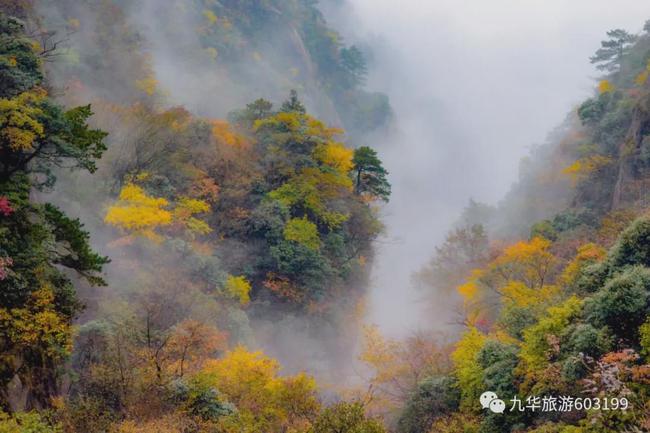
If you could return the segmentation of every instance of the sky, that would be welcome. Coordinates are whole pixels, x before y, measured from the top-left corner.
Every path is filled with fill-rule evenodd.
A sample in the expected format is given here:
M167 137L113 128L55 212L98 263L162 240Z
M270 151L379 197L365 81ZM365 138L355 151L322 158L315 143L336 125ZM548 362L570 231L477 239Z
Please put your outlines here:
M322 4L331 25L341 32L347 41L371 47L372 53L368 88L388 93L395 112L398 132L367 144L377 146L391 174L393 198L383 211L387 229L385 237L378 244L370 294L368 321L379 325L386 333L398 336L432 324L442 327L453 319L449 314L433 314L424 308L420 294L411 286L410 278L429 258L470 198L495 205L517 178L519 161L581 102L593 92L598 73L589 60L609 29L620 28L639 33L650 16L650 1L555 0L350 0L344 5L338 0L324 0Z

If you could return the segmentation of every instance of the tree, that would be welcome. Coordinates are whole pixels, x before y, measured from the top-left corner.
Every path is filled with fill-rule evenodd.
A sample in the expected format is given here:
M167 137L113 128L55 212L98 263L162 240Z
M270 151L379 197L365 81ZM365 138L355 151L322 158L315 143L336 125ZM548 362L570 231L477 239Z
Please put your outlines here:
M489 248L487 235L482 225L476 224L469 227L457 228L448 233L444 243L436 247L434 255L430 260L414 277L416 281L445 293L451 293L469 274L471 270L484 266L488 259Z
M55 166L61 167L82 168L92 172L96 169L95 162L107 148L103 141L108 133L87 127L87 120L93 114L89 105L77 107L67 111L52 101L41 86L43 77L38 56L34 49L34 42L25 36L23 22L0 15L0 145L0 181L6 181L18 172L39 174L45 177L40 182L51 187L55 181L51 168Z
M488 390L495 392L498 396L512 395L516 394L515 368L518 364L518 360L517 356L518 350L517 346L513 344L507 344L501 341L494 339L490 339L482 347L478 355L478 361L483 370L483 382Z
M308 433L384 433L387 431L378 420L367 418L364 413L364 408L362 404L358 402L341 402L325 409L319 416Z
M606 251L601 247L593 243L582 244L578 249L576 256L569 262L562 272L560 277L560 281L564 287L570 288L574 286L583 271L586 267L602 261L606 255Z
M629 47L637 40L637 37L622 29L616 29L606 32L609 39L601 42L602 45L590 59L591 63L596 65L597 69L608 72L616 72L620 70L624 54L628 51Z
M89 128L86 122L93 113L89 105L75 108L65 111L49 99L45 90L37 87L11 98L0 99L0 180L7 180L18 172L39 174L45 177L39 181L46 186L52 186L55 180L51 167L82 168L93 173L96 168L95 161L100 158L106 148L103 140L108 134L102 131Z
M340 54L342 67L352 76L352 82L350 87L353 87L363 83L367 74L367 65L363 53L355 46L353 45L348 48L341 48Z
M187 319L175 325L168 341L168 350L170 358L177 377L182 378L188 372L194 373L198 371L208 359L218 351L226 348L227 338L227 334L221 332L214 327L195 320Z
M241 305L247 305L250 301L250 295L251 285L248 281L244 276L232 276L232 275L227 278L225 285L225 290L228 296L238 300Z
M284 229L284 239L288 241L293 241L303 245L308 248L315 250L319 250L321 242L316 225L311 222L306 218L294 218L288 221Z
M99 273L109 260L93 252L89 245L89 237L80 222L69 218L53 205L34 203L29 200L30 184L25 175L17 176L9 182L0 184L0 192L6 196L13 212L8 216L0 216L0 255L3 259L3 277L0 281L0 314L3 318L2 333L4 337L0 339L0 404L3 399L8 384L17 374L23 384L27 384L28 407L38 407L49 404L49 397L57 391L58 366L66 357L70 349L70 324L80 308L71 279L61 267L75 271L90 283L98 285L105 284Z
M493 260L483 268L474 269L464 283L457 287L457 291L462 295L469 324L477 325L478 320L488 319L484 315L496 306L503 304L506 308L515 307L531 307L535 310L541 311L560 294L560 290L557 285L551 284L556 273L557 260L550 250L551 242L538 236L527 242L523 241L517 242L507 247Z
M329 141L328 142L317 146L314 150L313 155L314 158L325 166L339 172L343 176L347 176L347 175L353 167L353 150L340 143Z
M381 412L388 413L391 409L403 406L409 399L413 392L424 379L442 374L449 369L449 364L446 347L439 343L431 336L420 333L416 333L401 341L384 337L376 326L366 326L364 330L364 339L361 353L359 359L371 368L373 376L369 381L373 389L375 401L371 407L373 410L377 406Z
M386 177L388 174L377 155L376 151L367 146L363 146L355 149L352 161L354 165L352 170L354 174L355 182L355 193L359 195L367 194L373 197L377 197L384 201L388 202L391 191L391 186Z
M524 341L521 348L520 357L525 363L527 369L531 371L540 370L547 366L550 361L559 354L558 339L572 321L580 317L582 310L583 302L574 296L570 298L558 305L548 308L546 314L537 323L526 329L523 333Z
M34 45L32 40L25 36L23 22L15 18L0 14L0 96L4 98L11 98L34 87L42 81L43 75L40 69L40 61L34 50Z
M27 409L47 407L57 392L60 367L71 350L71 321L81 309L69 271L75 271L93 285L102 285L101 271L108 259L93 252L89 244L89 237L79 220L69 218L53 204L32 202L30 194L33 187L54 185L53 167L80 168L92 172L96 169L95 162L106 149L103 140L107 134L103 131L90 129L86 122L92 114L89 105L66 110L52 101L41 87L42 74L33 41L25 36L23 24L17 20L0 16L0 164L0 196L3 204L0 219L0 257L2 261L0 292L0 405L8 407L8 385L13 380L19 381L26 395Z
M461 407L471 411L475 411L477 407L476 403L481 393L485 391L485 386L483 382L483 368L479 361L478 357L487 340L486 336L473 327L470 327L464 334L457 344L455 349L451 356L454 364L454 373L461 391Z
M61 425L51 425L45 421L44 417L35 412L27 412L17 413L10 417L10 416L0 411L0 433L62 433Z
M617 242L610 251L607 262L611 267L623 267L633 265L642 265L646 267L650 267L650 217L641 217L633 222L630 226L623 231L619 237Z
M245 108L240 110L235 111L229 114L229 120L233 123L251 130L255 122L271 115L273 110L273 105L270 101L260 98L251 103L247 104Z
M128 183L121 190L117 203L109 207L104 219L105 223L117 227L125 232L143 236L156 241L162 239L156 231L162 228L176 226L185 230L190 237L196 234L208 234L211 230L207 223L195 217L196 214L208 212L211 207L204 201L182 196L178 200L173 209L169 209L170 205L169 201L163 198L149 196L142 187L132 183Z
M165 208L169 206L169 202L163 198L157 198L149 196L142 188L134 184L127 184L123 188L119 196L119 204L114 205L109 208L104 219L107 224L115 226L127 231L138 233L150 238L156 237L154 230L159 227L171 224L172 220L172 213Z
M305 168L298 174L278 188L272 191L267 195L272 199L278 201L296 213L306 212L314 220L332 229L338 227L348 219L348 215L333 209L330 203L334 200L344 195L345 191L350 191L350 179L331 172L327 172L314 168Z
M284 102L281 107L281 112L296 112L301 114L305 114L306 110L304 106L298 97L298 94L296 90L292 89L290 93L289 99Z
M452 413L458 409L460 396L458 389L453 378L445 376L427 378L421 382L411 396L405 407L398 421L399 433L416 433L429 432L431 426L436 419Z
M585 308L588 320L596 327L608 326L616 336L625 341L632 343L638 340L638 329L644 322L650 312L650 268L635 266L626 269L608 281L604 287L586 303Z
M195 380L219 390L237 409L237 414L219 420L224 426L239 427L235 430L226 429L225 431L272 431L292 431L292 427L301 432L298 427L307 425L309 421L314 418L319 408L319 404L316 395L316 385L314 379L302 373L287 377L279 376L280 367L277 361L259 352L250 352L242 347L237 347L220 359L208 361L202 371L196 375Z

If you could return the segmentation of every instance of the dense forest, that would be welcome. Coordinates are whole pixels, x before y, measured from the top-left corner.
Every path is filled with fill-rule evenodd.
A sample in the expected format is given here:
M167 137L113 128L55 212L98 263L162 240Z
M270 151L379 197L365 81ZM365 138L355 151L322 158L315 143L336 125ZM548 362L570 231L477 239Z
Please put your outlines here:
M363 320L376 241L382 234L381 208L391 197L390 176L371 141L397 123L386 95L365 90L371 52L345 42L311 0L175 0L171 2L106 0L0 0L0 433L200 433L487 433L510 432L565 433L641 432L650 430L650 23L640 35L611 29L591 60L601 75L592 95L521 163L521 177L497 206L471 201L427 265L412 277L428 303L451 299L457 322L444 336L435 328L400 339L389 338ZM543 412L541 400L550 396L572 396L571 406ZM491 391L509 405L503 413L482 406L484 391ZM607 410L584 405L589 398L617 405ZM516 399L530 410L509 410Z

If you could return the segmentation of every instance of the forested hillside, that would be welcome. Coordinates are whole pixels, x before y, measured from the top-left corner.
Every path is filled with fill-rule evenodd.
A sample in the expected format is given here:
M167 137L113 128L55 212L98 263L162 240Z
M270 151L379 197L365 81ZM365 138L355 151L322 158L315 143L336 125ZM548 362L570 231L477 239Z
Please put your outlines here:
M344 42L311 0L175 0L171 2L106 0L70 1L0 0L0 433L201 433L487 433L510 432L563 433L645 432L650 425L650 20L640 35L612 29L591 59L599 74L592 97L580 104L555 131L521 163L521 177L496 207L472 201L428 263L413 279L424 303L448 303L457 318L453 327L421 330L404 339L389 338L363 320L375 242L382 233L381 208L391 197L390 177L371 142L394 125L387 96L365 90L369 53ZM504 407L490 405L495 399L488 390L503 400Z
M397 421L399 431L411 433L422 432L641 432L650 429L648 362L650 319L648 273L650 269L649 159L650 143L650 21L641 35L633 35L619 29L610 31L591 61L602 74L593 97L583 102L556 131L521 164L521 178L497 207L470 202L457 226L415 279L437 299L446 293L459 299L460 340L449 347L446 372L423 379L408 399ZM503 414L482 408L478 398L486 391L494 391L508 406ZM626 399L625 410L617 403L616 408L585 407L584 400L593 399ZM561 403L559 396L572 396L571 403ZM557 397L556 409L548 398ZM514 400L523 402L521 411Z
M351 124L357 137L388 125L390 112L386 98L361 89L366 64L359 49L344 46L311 3L176 2L171 10L157 8L172 21L163 27L177 43L190 33L199 45L170 47L184 68L213 76L202 91L224 99L205 109L173 105L175 89L166 89L154 73L152 46L128 2L4 2L0 28L2 139L1 235L2 333L1 431L131 432L142 431L328 431L330 424L344 422L352 427L381 431L380 423L366 418L360 402L340 403L325 409L313 378L304 373L281 374L278 362L254 348L273 345L275 332L293 335L294 343L324 340L319 352L304 354L328 370L354 348L347 330L357 322L374 240L382 230L375 208L391 196L387 173L373 148L349 142L340 126ZM335 128L308 113L301 96L306 94L312 108L337 123ZM229 105L255 94L244 106ZM227 109L227 118L208 117ZM156 5L142 2L143 11Z

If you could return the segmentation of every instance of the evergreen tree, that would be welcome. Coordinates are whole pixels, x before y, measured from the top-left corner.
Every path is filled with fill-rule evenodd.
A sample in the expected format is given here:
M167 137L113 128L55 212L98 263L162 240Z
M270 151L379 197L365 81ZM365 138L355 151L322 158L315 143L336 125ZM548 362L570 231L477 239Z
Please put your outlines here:
M81 306L77 299L74 286L66 270L74 270L92 284L104 284L99 272L109 260L93 252L89 245L89 237L80 222L69 218L53 204L34 202L29 195L34 186L54 185L53 167L80 167L92 172L95 168L95 161L104 151L105 132L89 129L86 121L92 113L88 105L66 111L52 101L41 86L43 77L38 56L32 48L34 42L25 36L22 21L0 15L0 53L10 53L10 68L0 62L0 387L0 407L8 409L8 386L17 378L24 389L28 409L48 406L57 391L59 370L71 348L71 322Z
M601 42L601 47L596 51L595 55L590 58L591 63L596 65L597 69L609 72L615 72L620 70L622 60L624 55L632 44L637 40L637 37L622 29L616 29L606 32L609 39Z
M383 166L377 155L376 151L367 146L363 146L355 150L353 160L353 171L355 179L355 193L359 195L366 193L379 198L388 202L391 191L391 186L386 177L389 173Z
M281 107L281 112L295 112L305 114L306 110L304 106L300 100L299 101L298 95L296 90L292 89L290 92L290 98L284 102Z

